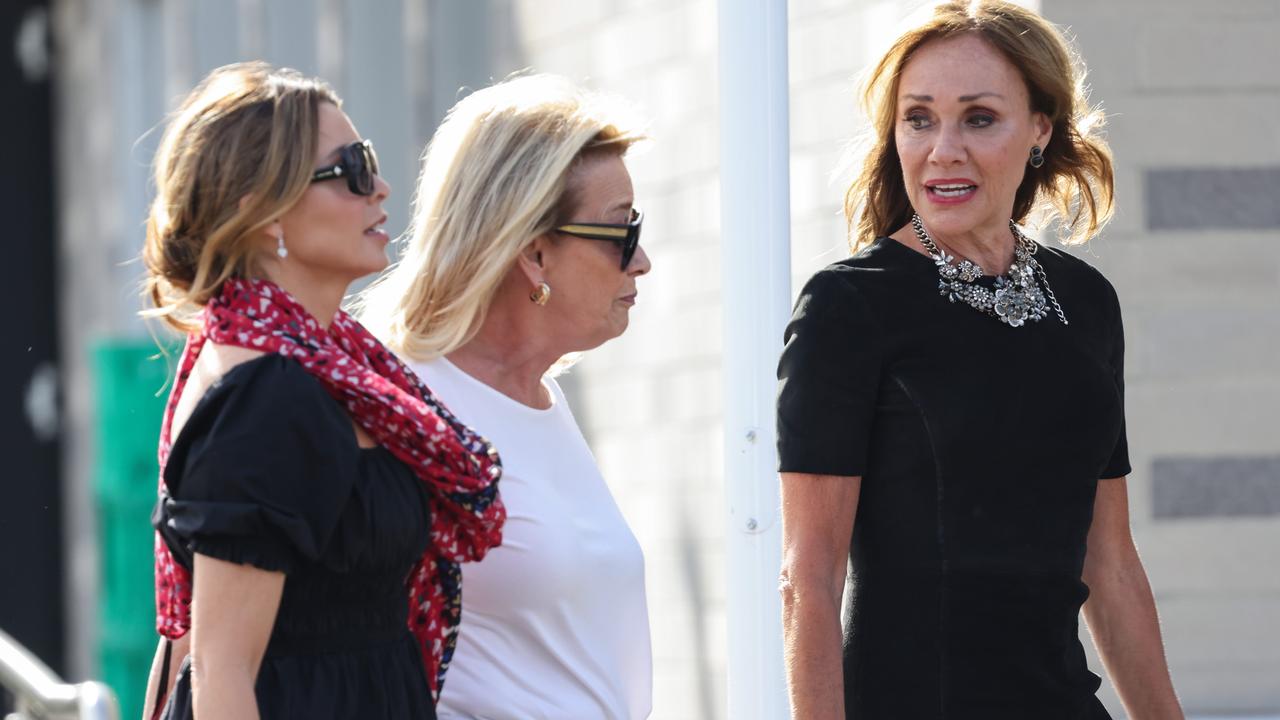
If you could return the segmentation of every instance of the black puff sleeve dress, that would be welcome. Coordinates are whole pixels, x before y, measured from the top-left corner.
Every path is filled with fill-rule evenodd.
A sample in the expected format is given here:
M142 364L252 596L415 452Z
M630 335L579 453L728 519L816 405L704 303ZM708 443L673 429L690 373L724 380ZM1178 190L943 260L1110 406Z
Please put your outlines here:
M286 574L281 603L257 679L256 696L262 718L435 718L420 650L407 627L408 593L404 580L427 546L430 507L425 486L409 469L384 448L360 449L350 420L338 403L297 362L272 354L235 366L205 393L175 441L164 478L170 495L159 501L152 519L177 561L190 569L194 553ZM193 717L189 658L182 665L162 718Z
M861 253L816 273L799 296L779 367L778 430L781 471L863 477L850 550L852 600L843 619L845 703L849 719L1056 720L1109 717L1094 695L1101 681L1088 668L1078 636L1078 613L1089 591L1081 579L1097 482L1129 473L1123 411L1123 336L1117 298L1110 284L1091 267L1066 253L1040 246L1037 255L1070 323L1064 326L1054 315L1016 329L940 295L934 261L886 237Z

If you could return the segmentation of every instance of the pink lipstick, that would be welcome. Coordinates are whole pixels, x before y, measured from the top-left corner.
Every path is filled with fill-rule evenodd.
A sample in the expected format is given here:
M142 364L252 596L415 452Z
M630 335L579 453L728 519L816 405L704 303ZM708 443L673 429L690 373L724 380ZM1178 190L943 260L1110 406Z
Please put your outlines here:
M943 178L925 182L926 195L933 202L940 204L960 204L968 201L975 195L978 187L973 181L967 178Z

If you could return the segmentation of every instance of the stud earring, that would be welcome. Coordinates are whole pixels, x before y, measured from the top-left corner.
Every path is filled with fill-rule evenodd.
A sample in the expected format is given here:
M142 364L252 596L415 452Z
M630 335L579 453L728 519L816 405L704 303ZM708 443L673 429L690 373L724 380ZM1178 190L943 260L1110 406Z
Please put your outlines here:
M1039 168L1043 166L1045 162L1042 148L1036 145L1031 148L1030 152L1029 163L1032 168Z
M540 281L535 289L530 295L530 300L535 304L539 306L545 306L551 295L551 287L544 281Z
M281 259L287 258L288 254L285 243L283 232L277 238L278 242L276 252L277 256Z

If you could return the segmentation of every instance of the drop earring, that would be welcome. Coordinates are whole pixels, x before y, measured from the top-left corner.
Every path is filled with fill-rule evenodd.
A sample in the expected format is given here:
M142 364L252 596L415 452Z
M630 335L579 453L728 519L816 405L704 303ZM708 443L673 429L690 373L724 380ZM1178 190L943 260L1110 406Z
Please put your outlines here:
M1030 149L1030 156L1028 161L1031 167L1038 169L1044 165L1045 161L1042 148L1040 146L1036 145Z
M285 242L283 230L276 240L278 240L276 252L277 256L281 259L287 259L288 253Z

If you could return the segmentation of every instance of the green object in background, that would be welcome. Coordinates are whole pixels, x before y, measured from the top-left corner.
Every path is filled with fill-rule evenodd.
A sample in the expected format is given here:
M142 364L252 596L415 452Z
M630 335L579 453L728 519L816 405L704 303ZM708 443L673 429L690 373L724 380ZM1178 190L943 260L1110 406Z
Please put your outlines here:
M97 443L95 483L100 542L101 589L99 615L101 631L97 655L103 680L116 691L123 719L141 717L148 673L158 640L154 629L153 542L150 514L156 498L158 478L157 443L167 391L169 368L177 362L177 355L164 356L153 341L106 341L94 347L92 362L96 392L96 429Z

